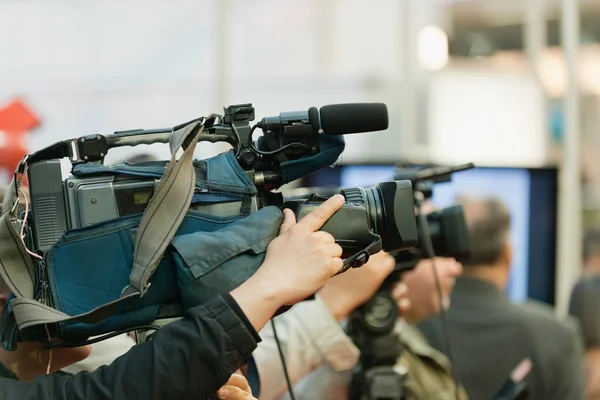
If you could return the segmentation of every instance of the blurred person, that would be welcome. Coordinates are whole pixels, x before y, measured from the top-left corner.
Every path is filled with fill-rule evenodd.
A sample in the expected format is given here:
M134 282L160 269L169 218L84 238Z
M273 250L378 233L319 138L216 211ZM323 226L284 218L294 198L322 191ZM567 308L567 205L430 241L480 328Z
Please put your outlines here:
M600 275L600 229L591 229L585 232L583 243L583 274L587 276L595 276Z
M457 375L471 399L491 399L505 383L515 366L528 357L531 361L532 368L525 380L528 386L529 399L559 400L584 398L582 349L576 325L558 319L548 306L546 312L541 312L541 305L525 306L511 303L505 292L509 279L512 250L510 243L510 214L505 205L496 198L466 199L460 201L463 205L471 241L471 258L463 263L463 276L457 279L447 314L454 366ZM432 345L445 353L443 328L440 319L435 317L418 326Z
M331 279L318 294L316 302L298 304L287 313L273 320L281 344L295 397L300 399L347 400L353 370L361 353L344 331L343 323L355 309L370 299L393 269L396 260L383 252L371 257L365 266ZM413 270L403 274L402 281L394 286L393 293L403 317L398 320L395 331L404 347L397 364L403 366L408 372L407 399L467 399L466 392L459 386L456 398L450 362L444 354L431 347L413 324L438 313L440 309L431 260L421 260ZM268 326L260 332L263 340L253 355L255 359L260 377L260 387L259 400L289 399L287 388L272 327ZM453 259L439 257L435 259L442 291L443 303L447 303L456 277L460 275L463 267Z
M326 366L333 371L347 371L352 369L357 362L360 352L340 327L339 322L345 320L355 308L366 302L374 294L394 268L395 260L384 251L371 256L366 264L359 268L353 269L333 278L319 291L314 300L297 304L284 314L273 319L278 338L283 350L289 377L294 383L319 367ZM260 333L262 341L254 352L253 357L259 377L260 385L259 400L277 399L288 390L272 325L267 325Z
M57 349L50 351L42 350L39 342L20 342L13 353L0 348L0 399L107 399L167 398L172 399L205 398L216 393L221 385L220 398L233 398L236 393L227 384L227 379L253 351L260 339L257 333L282 306L292 305L320 289L342 266L342 250L331 235L317 231L344 203L344 196L338 195L324 202L321 206L297 223L292 210L284 210L284 220L280 229L280 235L269 244L264 262L253 276L229 294L223 294L189 310L183 319L168 325L154 334L152 340L136 346L108 366L104 366L91 373L83 372L73 375L55 371L88 356L90 347ZM50 356L53 361L48 368Z
M584 236L583 247L583 276L575 285L570 296L569 311L580 323L582 340L585 347L585 366L586 392L589 399L600 399L600 229L587 230Z

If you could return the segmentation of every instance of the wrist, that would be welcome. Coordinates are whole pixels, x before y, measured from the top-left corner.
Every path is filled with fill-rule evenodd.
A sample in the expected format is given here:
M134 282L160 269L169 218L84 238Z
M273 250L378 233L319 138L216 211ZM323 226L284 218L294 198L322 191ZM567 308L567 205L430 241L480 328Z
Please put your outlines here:
M353 310L353 308L349 301L343 296L338 296L334 293L330 293L324 289L323 291L319 292L319 297L324 304L332 315L338 322L348 317Z
M260 331L269 320L283 304L282 297L282 293L277 284L273 284L273 280L263 280L261 276L257 273L237 288L230 293L236 301L250 322L257 331Z

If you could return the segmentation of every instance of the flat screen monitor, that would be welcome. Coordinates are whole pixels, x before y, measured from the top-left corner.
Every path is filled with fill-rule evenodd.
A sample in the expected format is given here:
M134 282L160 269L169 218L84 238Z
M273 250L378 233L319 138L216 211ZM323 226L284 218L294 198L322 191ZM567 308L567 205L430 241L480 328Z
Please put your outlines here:
M480 167L470 170L453 173L451 182L435 184L432 200L437 207L446 207L452 204L457 196L461 195L498 197L506 204L511 214L511 242L513 246L513 257L508 292L509 297L516 302L531 298L554 305L555 274L557 169L503 168ZM323 170L306 178L304 184L310 186L370 187L380 182L393 179L396 169L395 165L344 165Z

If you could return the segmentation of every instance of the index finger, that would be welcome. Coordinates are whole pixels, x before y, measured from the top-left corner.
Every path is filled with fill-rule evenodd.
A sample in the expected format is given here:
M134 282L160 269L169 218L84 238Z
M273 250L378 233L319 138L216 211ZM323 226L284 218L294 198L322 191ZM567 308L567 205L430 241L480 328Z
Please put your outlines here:
M313 231L315 231L322 227L325 223L335 212L341 208L345 201L344 195L336 194L324 202L318 207L302 218L297 224L306 226Z

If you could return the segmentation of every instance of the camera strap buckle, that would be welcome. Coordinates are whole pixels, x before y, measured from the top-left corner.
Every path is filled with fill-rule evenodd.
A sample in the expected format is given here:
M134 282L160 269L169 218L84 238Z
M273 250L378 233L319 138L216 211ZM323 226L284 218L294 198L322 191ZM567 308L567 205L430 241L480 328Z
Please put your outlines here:
M364 249L356 253L350 257L344 260L342 269L335 275L340 274L346 271L351 268L358 268L362 266L367 263L371 255L378 253L382 250L382 242L381 237L377 235L377 239Z

